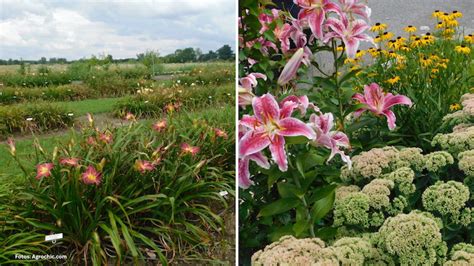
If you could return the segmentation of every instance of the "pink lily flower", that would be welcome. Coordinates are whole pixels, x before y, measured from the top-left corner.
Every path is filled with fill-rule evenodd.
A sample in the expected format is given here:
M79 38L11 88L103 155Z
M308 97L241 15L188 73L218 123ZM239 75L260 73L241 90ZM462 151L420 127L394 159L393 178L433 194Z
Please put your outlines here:
M149 171L153 171L155 168L154 164L152 162L144 160L136 160L135 165L135 169L138 171L143 174Z
M340 151L340 147L346 148L350 147L349 139L345 133L338 131L333 131L334 123L334 118L332 113L328 113L324 114L312 114L310 117L311 126L316 132L315 144L323 146L331 150L331 153L327 161L329 162L337 153L341 156L342 161L346 163L350 170L352 163L349 156L345 155L344 151Z
M67 166L77 167L79 164L79 159L77 158L64 158L60 159L60 164Z
M305 47L307 43L307 39L306 35L303 31L303 27L301 21L297 20L293 20L290 24L286 23L280 28L276 27L274 31L275 36L280 40L282 52L286 54L290 51L290 38L294 43L297 48L301 48Z
M308 97L306 95L300 96L290 95L283 99L280 103L280 108L284 109L283 108L285 105L285 103L290 102L295 103L301 114L303 117L306 113L307 109L310 105ZM291 112L293 111L292 109Z
M182 143L181 145L181 149L183 154L192 154L190 155L195 156L200 150L200 148L196 146L192 146L187 143Z
M279 17L279 10L277 9L271 9L271 15L268 15L264 13L259 14L258 19L262 27L261 28L259 32L261 34L268 30L269 29L269 25L276 19ZM240 19L239 22L241 23Z
M301 20L307 21L312 32L318 39L323 39L323 24L326 17L326 13L333 12L340 13L340 9L339 6L329 0L294 0L293 2L302 8L298 15L298 19Z
M86 170L82 175L82 181L86 184L92 184L99 185L101 181L101 174L92 166L88 166Z
M256 162L259 166L263 168L268 169L270 168L270 163L269 165L268 159L262 152L259 152L252 154L239 159L238 165L239 169L239 186L244 189L246 189L255 183L250 179L249 163L252 161Z
M304 136L312 140L315 136L314 131L307 125L303 122L295 118L289 117L291 112L281 111L285 108L295 109L296 104L292 102L287 102L281 110L279 105L273 95L267 93L260 97L255 97L252 104L254 113L253 117L245 114L239 123L249 129L239 141L239 157L242 158L261 151L267 147L269 147L273 160L278 164L280 171L286 171L288 164L286 153L284 148L285 142L284 136Z
M371 14L371 10L367 5L362 3L361 4L359 0L339 0L341 6L341 10L343 13L350 14L356 14L366 19L369 19Z
M47 177L51 176L51 170L52 170L54 166L53 163L43 163L45 164L41 164L37 165L37 174L35 178L39 180L40 179L43 177Z
M130 121L135 121L136 119L135 115L129 112L125 115L124 119L125 117L125 120Z
M326 34L323 41L327 42L331 39L336 38L340 38L344 44L347 52L347 57L353 58L357 51L361 41L373 42L372 38L368 35L364 33L370 26L363 20L357 19L349 21L345 15L341 15L340 20L332 17L327 19L326 24L332 31Z
M265 169L270 169L270 164L267 157L261 152L256 153L252 154L239 159L238 165L239 169L239 183L238 183L241 188L245 189L249 187L255 183L250 179L250 174L249 167L250 161L254 161L258 165ZM249 129L239 124L239 139L241 139Z
M383 92L381 87L377 83L373 83L368 86L364 86L364 93L363 95L359 93L355 94L353 98L366 105L366 106L354 112L354 117L358 117L364 112L368 110L378 116L383 115L387 117L388 126L391 131L396 127L396 117L394 113L390 109L392 106L401 104L405 105L412 106L412 101L407 97L403 95L396 95L396 96L391 93L387 93Z

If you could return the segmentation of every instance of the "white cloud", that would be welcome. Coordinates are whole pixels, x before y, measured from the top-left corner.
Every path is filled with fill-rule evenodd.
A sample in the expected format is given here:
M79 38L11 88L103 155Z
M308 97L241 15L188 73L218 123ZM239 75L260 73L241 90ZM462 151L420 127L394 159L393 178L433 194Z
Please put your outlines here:
M235 27L235 2L227 0L167 0L153 1L149 0L131 1L76 1L68 2L0 0L1 4L0 29L0 59L12 58L37 59L43 56L48 57L65 57L69 59L75 59L94 54L106 53L111 54L116 58L133 57L138 53L149 49L158 49L163 55L172 52L177 48L192 47L199 47L205 51L211 49L215 50L224 44L234 45Z

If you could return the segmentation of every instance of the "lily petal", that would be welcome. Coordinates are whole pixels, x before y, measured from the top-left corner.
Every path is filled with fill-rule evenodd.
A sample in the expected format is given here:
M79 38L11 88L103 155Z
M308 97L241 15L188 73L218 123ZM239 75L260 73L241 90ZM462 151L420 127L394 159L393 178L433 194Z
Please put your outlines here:
M304 136L308 138L309 139L313 139L317 136L316 135L312 128L303 122L295 118L288 117L288 118L281 119L279 124L282 129L278 130L278 135L285 136Z
M244 157L254 153L259 152L269 146L271 142L269 137L265 134L260 132L256 132L253 130L246 132L239 142L239 157L243 158Z
M277 135L272 142L269 147L272 157L272 158L278 166L280 171L284 172L287 171L288 167L288 163L285 149L284 148L285 142L284 137L280 136Z

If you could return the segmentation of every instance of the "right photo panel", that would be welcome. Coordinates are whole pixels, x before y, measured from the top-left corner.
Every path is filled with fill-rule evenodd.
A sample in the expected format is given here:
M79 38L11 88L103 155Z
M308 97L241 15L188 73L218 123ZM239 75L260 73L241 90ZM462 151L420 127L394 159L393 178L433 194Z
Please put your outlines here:
M445 1L441 0L399 1L325 0L241 0L239 4L238 32L238 106L238 216L239 265L474 265L474 62L473 57L474 3L470 0Z

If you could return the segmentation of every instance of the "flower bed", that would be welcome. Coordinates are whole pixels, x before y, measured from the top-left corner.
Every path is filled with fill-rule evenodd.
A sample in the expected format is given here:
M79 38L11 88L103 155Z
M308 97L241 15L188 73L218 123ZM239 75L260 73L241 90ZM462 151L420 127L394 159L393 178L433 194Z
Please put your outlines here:
M60 144L49 154L38 143L35 147L37 156L29 161L17 156L14 141L9 139L9 150L23 171L26 182L15 189L15 215L9 233L18 234L19 227L44 234L52 232L64 234L64 238L57 243L46 246L38 243L30 246L26 243L18 243L17 252L28 254L42 247L49 253L67 253L69 262L75 264L92 263L97 265L108 263L129 263L142 261L165 264L174 259L175 254L202 254L212 243L213 237L222 233L222 218L215 213L226 208L228 203L222 191L233 195L233 156L233 126L228 122L232 117L229 112L221 112L222 115L213 115L214 119L193 121L193 117L184 115L175 120L166 119L150 125L133 123L129 126L99 131L94 127L94 119L90 117L90 124L69 141ZM155 127L157 123L163 126ZM6 198L1 201L9 202Z

